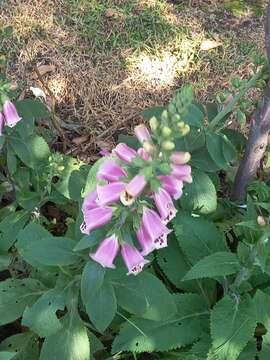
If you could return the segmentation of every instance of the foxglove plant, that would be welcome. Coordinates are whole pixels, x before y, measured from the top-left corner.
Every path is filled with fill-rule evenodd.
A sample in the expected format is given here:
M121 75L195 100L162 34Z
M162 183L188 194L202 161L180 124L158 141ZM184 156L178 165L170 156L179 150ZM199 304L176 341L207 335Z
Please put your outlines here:
M95 190L86 196L82 206L84 220L81 226L81 231L88 235L93 230L108 224L109 231L94 253L89 256L104 267L114 268L114 261L120 248L123 261L128 270L128 274L138 274L149 261L143 258L156 249L166 247L168 234L172 231L166 226L177 214L173 200L179 199L182 194L183 182L192 183L191 167L187 164L191 155L187 152L174 151L176 138L187 134L188 126L181 121L181 126L168 116L166 109L162 114L161 122L154 118L150 120L151 133L144 124L137 125L134 131L137 138L142 145L137 151L123 143L118 144L100 167L96 175L97 184Z
M21 119L19 116L15 106L11 101L7 100L5 100L3 104L3 108L1 113L0 111L0 137L2 134L2 132L4 128L4 126L7 126L11 128L15 126Z

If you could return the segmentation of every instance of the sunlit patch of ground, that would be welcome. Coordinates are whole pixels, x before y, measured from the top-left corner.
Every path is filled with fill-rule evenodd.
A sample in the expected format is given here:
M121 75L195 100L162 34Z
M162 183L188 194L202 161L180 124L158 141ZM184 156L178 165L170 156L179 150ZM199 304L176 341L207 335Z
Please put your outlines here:
M0 3L0 26L12 25L14 32L12 37L3 41L0 47L0 55L4 53L8 57L7 72L12 79L16 80L21 90L28 91L30 86L43 86L33 76L31 61L39 65L54 65L54 71L43 74L44 80L53 92L57 100L56 109L62 120L81 133L90 133L94 138L113 126L115 130L128 129L139 120L139 112L146 107L166 103L172 95L173 91L185 83L192 83L199 97L205 99L212 99L217 91L227 87L231 78L236 74L243 78L249 73L252 66L252 53L264 50L263 11L266 1L262 1L260 6L254 6L254 1L246 1L239 7L237 3L232 1L204 0L183 1L175 0L34 0L5 0ZM207 39L216 42L221 45L205 50L201 50L201 43Z

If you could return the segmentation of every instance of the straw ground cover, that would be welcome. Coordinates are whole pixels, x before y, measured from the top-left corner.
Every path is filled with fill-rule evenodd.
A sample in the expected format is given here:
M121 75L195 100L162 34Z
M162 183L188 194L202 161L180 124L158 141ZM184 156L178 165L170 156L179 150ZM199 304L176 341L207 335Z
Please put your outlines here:
M242 78L250 72L252 67L252 53L264 52L263 16L265 1L195 0L191 1L169 0L36 0L9 1L5 0L0 3L0 27L10 26L14 29L12 35L1 42L0 52L7 58L6 70L8 74L17 84L22 96L31 95L29 86L37 86L46 91L33 72L32 63L36 64L43 74L43 79L53 93L56 100L56 112L70 137L86 135L87 143L100 147L109 147L113 140L112 136L119 130L127 129L138 121L140 110L153 105L166 103L171 97L174 90L186 83L192 83L199 97L205 99L213 99L218 91L230 88L230 80L237 75ZM93 148L88 145L83 150L93 152ZM46 100L50 104L50 95Z

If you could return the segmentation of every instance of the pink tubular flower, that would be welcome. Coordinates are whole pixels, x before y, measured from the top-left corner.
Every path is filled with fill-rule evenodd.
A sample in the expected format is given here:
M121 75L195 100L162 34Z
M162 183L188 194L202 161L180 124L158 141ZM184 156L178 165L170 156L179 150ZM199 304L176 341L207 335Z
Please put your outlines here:
M161 219L156 212L147 208L145 208L143 212L142 221L142 225L144 228L146 232L152 240L154 244L156 249L162 248L167 246L167 236L170 232L170 231L163 223Z
M170 157L171 162L177 165L180 165L185 164L190 160L191 156L189 152L173 152Z
M175 200L179 199L182 195L183 182L182 181L177 179L173 176L169 175L162 175L158 176L158 178L161 182L162 188L166 190Z
M94 191L90 192L84 199L82 206L82 212L85 213L90 210L99 206L98 205L96 202L97 198L97 193L95 189Z
M5 123L3 114L0 112L0 135L1 137L4 126L4 122Z
M139 196L147 184L147 180L146 182L144 175L136 175L126 186L120 197L122 203L127 206L131 205L135 200L137 196Z
M142 250L141 254L144 256L148 255L150 253L156 248L154 243L148 234L145 230L143 226L141 226L137 232L137 238L139 243L140 243Z
M140 148L137 150L137 154L144 160L147 161L151 159L151 156L146 152L144 148Z
M99 208L95 208L88 211L84 214L84 220L80 227L81 232L85 234L89 234L90 232L91 231L104 225L110 221L112 217L113 211L114 210L109 207L97 207Z
M154 193L154 197L155 203L161 217L162 221L166 224L172 220L176 215L177 211L172 200L170 195L169 194L165 189L161 188L157 191L159 192Z
M136 136L141 143L145 142L146 141L151 141L151 136L147 128L144 124L139 124L141 125L136 126L134 130Z
M189 165L177 165L171 164L172 171L171 175L178 179L179 180L189 183L193 182L192 181L191 172L191 166Z
M100 264L104 267L115 269L115 265L113 263L113 262L119 250L119 246L117 237L114 235L111 236L103 240L97 249L95 253L90 253L89 255L92 259Z
M112 160L106 160L100 167L100 168L97 173L97 179L102 180L106 180L110 182L114 182L119 180L120 177L125 176L127 175L126 171L119 165L114 161Z
M14 127L21 119L18 114L16 108L12 102L8 100L4 102L3 108L3 112L5 117L6 123L6 125L10 127Z
M138 273L142 271L144 265L148 263L149 261L144 259L144 258L137 249L133 246L127 243L126 243L122 245L121 250L122 257L125 264L128 269L128 271L127 275L134 274L132 275L137 275Z
M125 188L125 183L121 182L114 182L103 186L99 185L97 185L97 195L98 199L97 201L98 205L104 206L105 205L111 204L118 201L120 199L120 195Z
M102 156L105 157L110 155L110 152L106 149L100 149L102 150L98 153Z
M128 163L131 163L133 159L137 156L137 154L135 150L131 148L127 145L123 143L119 143L113 150L113 154L115 154L119 159Z

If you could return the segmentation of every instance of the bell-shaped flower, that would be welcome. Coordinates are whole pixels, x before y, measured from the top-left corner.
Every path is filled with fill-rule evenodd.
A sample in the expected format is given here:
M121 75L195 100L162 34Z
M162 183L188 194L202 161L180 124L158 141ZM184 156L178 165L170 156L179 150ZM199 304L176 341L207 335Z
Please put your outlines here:
M161 218L164 223L166 224L172 220L176 215L177 211L175 207L171 197L167 191L161 187L158 191L154 193L154 196L155 204L159 212Z
M119 250L119 246L117 237L113 234L113 235L103 240L100 244L95 253L90 253L89 255L92 259L100 264L104 267L115 269L115 265L113 263L113 262Z
M121 160L128 163L131 163L133 159L137 156L137 154L135 150L131 148L127 145L123 143L119 143L112 151L114 155L115 155Z
M140 143L144 143L146 141L151 141L151 136L147 128L144 124L139 124L141 125L136 126L134 130L136 136Z
M151 160L151 156L149 154L145 149L141 147L141 149L140 147L137 151L137 154L144 160L146 161Z
M90 192L84 199L82 206L82 211L84 214L88 211L94 208L98 207L98 205L96 201L97 199L97 191L95 190L91 192Z
M126 206L130 206L141 193L147 184L147 182L144 176L142 175L136 175L126 186L120 197L122 203Z
M98 180L106 180L110 182L114 182L119 180L119 178L127 175L126 171L119 165L114 161L112 160L106 160L100 167L97 173L97 176L96 176Z
M127 243L124 243L121 247L121 254L124 262L128 270L127 276L131 274L136 275L140 272L141 272L145 264L149 263L149 261L144 259L144 258L137 249L133 246Z
M98 207L87 211L84 215L84 220L80 227L81 232L85 234L88 234L93 230L102 226L106 224L111 220L113 213L113 209L109 207Z
M7 100L4 104L3 107L3 113L5 117L6 125L10 127L14 127L21 119L18 114L15 106L11 101Z
M142 225L149 236L152 240L154 244L156 249L162 248L167 246L167 236L171 231L166 227L157 213L153 210L146 208L144 208L142 219Z
M136 233L138 241L141 246L142 250L141 253L143 256L147 256L150 253L156 248L154 243L152 239L149 235L145 230L143 226L142 225Z
M177 165L180 165L185 164L190 160L191 156L189 152L173 152L170 157L171 162Z
M171 164L171 168L172 170L171 175L178 179L179 180L184 181L182 182L192 183L191 168L191 166L189 165L179 165Z
M97 188L97 201L98 205L102 206L111 204L118 201L120 198L120 194L124 191L126 184L122 182L113 182L106 185L97 185L96 190Z
M0 112L0 135L1 137L4 126L5 122L3 114Z
M183 182L182 181L177 179L173 176L169 175L162 175L158 176L158 178L161 182L162 188L166 190L175 200L179 199L182 195Z

